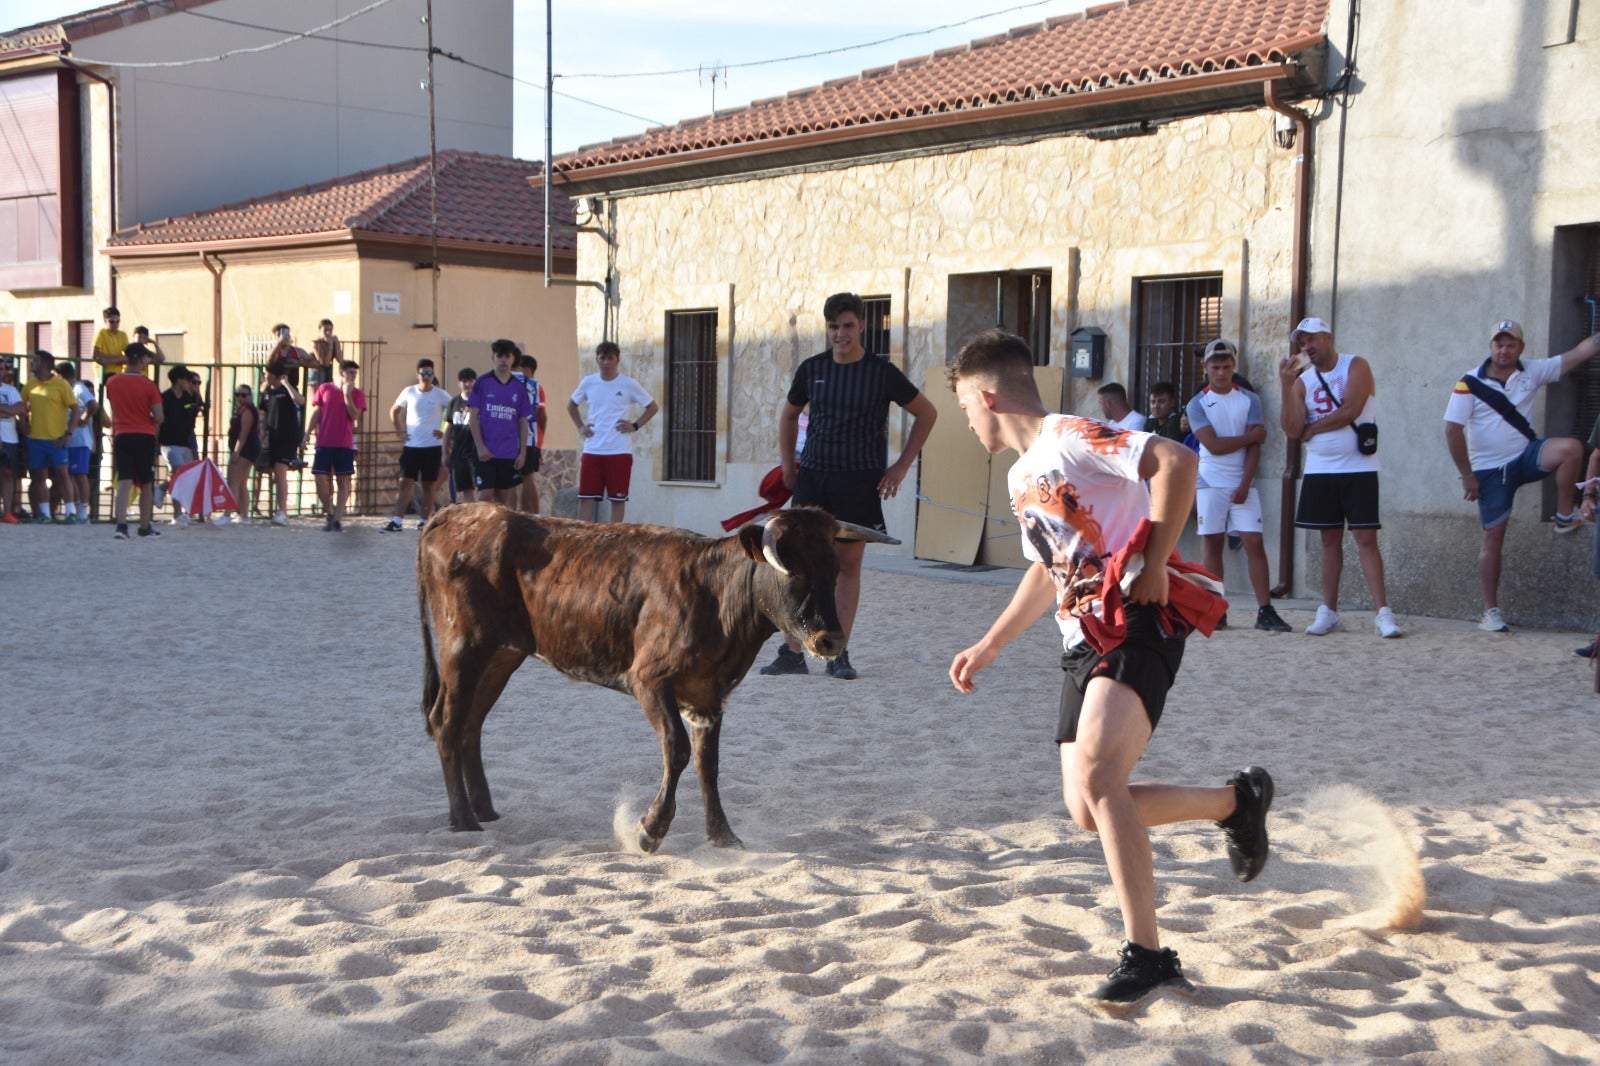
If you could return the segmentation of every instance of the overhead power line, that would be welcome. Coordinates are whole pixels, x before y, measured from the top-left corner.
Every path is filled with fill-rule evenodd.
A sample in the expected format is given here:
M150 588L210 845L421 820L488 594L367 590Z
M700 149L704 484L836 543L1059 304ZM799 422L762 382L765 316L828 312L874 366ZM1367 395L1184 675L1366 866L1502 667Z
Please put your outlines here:
M925 29L905 32L881 39L801 54L742 62L718 64L724 70L752 68L840 54L956 28L989 18L1060 2L1060 0L1034 0L1032 2L972 16L965 19ZM606 72L590 72L570 74L555 74L557 78L576 79L618 79L656 77L700 73L704 65L658 71L614 73Z

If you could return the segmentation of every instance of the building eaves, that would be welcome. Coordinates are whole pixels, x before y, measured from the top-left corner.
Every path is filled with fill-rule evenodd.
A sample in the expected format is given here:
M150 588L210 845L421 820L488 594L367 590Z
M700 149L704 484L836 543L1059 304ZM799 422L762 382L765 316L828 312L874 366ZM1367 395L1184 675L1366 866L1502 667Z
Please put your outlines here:
M1149 112L1162 95L1190 104L1207 97L1222 105L1213 89L1220 84L1299 76L1308 86L1312 80L1301 69L1310 53L1324 47L1328 0L1122 0L1065 16L775 97L577 150L553 161L553 179L573 191L587 191L608 175L629 174L635 178L657 168L682 172L687 161L717 157L724 172L738 168L732 161L745 156L753 168L768 165L785 152L827 142L850 141L862 147L881 138L903 137L910 129L950 131L954 127L1021 128L1015 117L1044 110L1097 111L1095 97L1140 98ZM925 133L916 139L929 144L941 138ZM1250 94L1241 89L1232 106Z
M39 50L70 53L72 44L108 32L209 4L216 0L120 0L113 3L60 18L0 32L0 58L14 52Z

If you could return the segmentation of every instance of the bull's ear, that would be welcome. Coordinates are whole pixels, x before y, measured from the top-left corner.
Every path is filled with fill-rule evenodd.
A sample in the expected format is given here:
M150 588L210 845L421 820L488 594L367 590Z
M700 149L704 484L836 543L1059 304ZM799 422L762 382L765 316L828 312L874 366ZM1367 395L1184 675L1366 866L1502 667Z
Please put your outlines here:
M841 541L862 541L895 545L901 545L901 541L886 534L857 524L842 521L838 521L834 539Z
M763 552L763 544L764 526L760 524L747 524L739 529L736 535L739 541L741 550L747 557L756 562L766 562Z

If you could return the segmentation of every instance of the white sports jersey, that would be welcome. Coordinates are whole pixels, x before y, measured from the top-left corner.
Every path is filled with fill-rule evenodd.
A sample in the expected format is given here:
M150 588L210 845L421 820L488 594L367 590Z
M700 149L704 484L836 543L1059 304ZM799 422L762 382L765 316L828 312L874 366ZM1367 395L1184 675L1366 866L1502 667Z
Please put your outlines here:
M593 428L594 436L582 440L583 453L594 455L632 455L632 437L615 429L616 423L624 419L632 420L635 406L641 410L653 402L647 391L633 378L621 374L608 382L596 373L583 377L571 398L573 403L581 406L587 403L586 420Z
M1363 455L1358 451L1356 434L1351 427L1316 435L1304 444L1304 474L1378 472L1380 467L1377 455ZM1341 400L1348 392L1350 367L1356 356L1341 352L1333 369L1322 373L1322 377L1333 391L1332 396L1323 388L1314 367L1309 367L1299 376L1305 393L1306 421L1309 425L1333 413L1339 407L1334 398ZM1357 422L1375 422L1376 397L1374 391Z
M1198 436L1199 429L1209 426L1220 437L1242 436L1251 426L1264 424L1261 401L1255 393L1235 387L1226 393L1215 393L1208 386L1194 397L1185 408L1192 432ZM1239 486L1244 474L1246 448L1219 455L1212 453L1201 443L1197 487L1233 490Z
M1029 560L1046 564L1056 589L1058 622L1066 649L1084 641L1079 618L1090 613L1103 617L1100 591L1105 561L1126 545L1149 512L1149 494L1139 474L1140 457L1153 435L1122 430L1099 420L1074 416L1048 415L1038 438L1008 471L1008 486L1012 508L1022 528L1022 550Z
M1475 470L1497 469L1520 456L1530 440L1508 423L1501 415L1471 392L1463 379L1458 380L1446 407L1444 421L1466 426L1470 467ZM1562 373L1560 357L1520 362L1504 384L1487 374L1490 364L1487 360L1469 375L1479 378L1489 387L1503 392L1522 416L1532 424L1532 408L1538 389L1559 379Z
M451 398L445 389L435 386L425 391L415 384L403 390L395 404L405 409L407 435L406 446L413 448L441 447L442 438L436 435L446 417Z

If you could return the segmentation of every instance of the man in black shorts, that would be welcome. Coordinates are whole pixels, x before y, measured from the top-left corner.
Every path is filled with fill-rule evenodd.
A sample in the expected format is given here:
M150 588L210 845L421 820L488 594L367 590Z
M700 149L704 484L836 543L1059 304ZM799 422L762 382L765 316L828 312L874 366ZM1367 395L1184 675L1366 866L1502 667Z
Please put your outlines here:
M793 492L793 505L817 505L839 519L886 533L880 500L896 495L930 433L938 413L932 404L887 358L867 352L862 343L866 312L862 299L851 292L831 295L823 306L829 349L802 362L796 372L779 418L779 442L784 484ZM837 543L840 566L835 592L838 614L848 642L859 601L861 567L865 543ZM888 411L891 400L914 418L903 450L895 464L887 464ZM808 673L804 655L797 644L787 641L772 663L760 669L762 674ZM828 663L829 675L848 680L857 677L846 652ZM810 407L806 442L802 454L795 456L800 413Z
M946 373L972 431L993 456L1009 448L1020 454L1008 477L1009 496L1024 534L1023 551L1032 561L1010 603L980 640L954 657L948 675L959 692L974 692L973 677L1046 612L1052 611L1063 634L1063 683L1057 739L1065 802L1076 824L1099 835L1126 931L1117 966L1089 998L1099 1007L1125 1008L1161 986L1189 991L1175 951L1160 947L1149 827L1193 820L1214 820L1225 832L1230 863L1238 880L1250 881L1264 869L1269 854L1265 818L1273 797L1273 782L1265 770L1251 765L1217 788L1128 781L1162 714L1191 629L1208 633L1225 609L1218 581L1172 555L1195 498L1197 458L1186 446L1155 435L1118 429L1093 419L1047 413L1035 385L1031 352L1021 338L993 329L970 340Z

